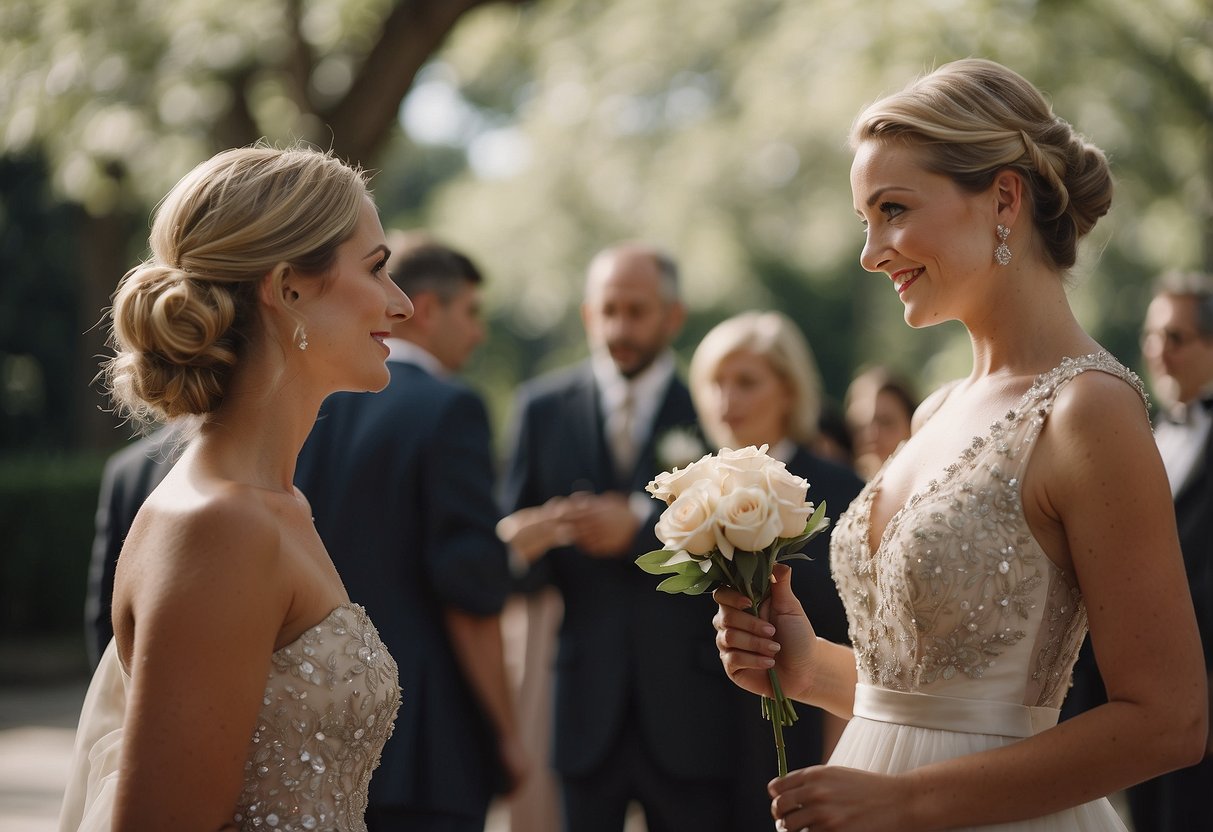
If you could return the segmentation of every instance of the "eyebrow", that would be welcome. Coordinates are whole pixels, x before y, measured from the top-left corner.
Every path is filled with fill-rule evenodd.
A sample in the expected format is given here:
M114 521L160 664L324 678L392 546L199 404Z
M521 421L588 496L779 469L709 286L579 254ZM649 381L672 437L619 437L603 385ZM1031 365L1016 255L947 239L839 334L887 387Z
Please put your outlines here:
M889 191L912 191L912 189L900 186L886 186L876 190L868 199L866 203L869 208L875 205L882 195Z
M364 260L379 252L382 252L384 256L390 258L391 252L385 244L380 244L364 255Z

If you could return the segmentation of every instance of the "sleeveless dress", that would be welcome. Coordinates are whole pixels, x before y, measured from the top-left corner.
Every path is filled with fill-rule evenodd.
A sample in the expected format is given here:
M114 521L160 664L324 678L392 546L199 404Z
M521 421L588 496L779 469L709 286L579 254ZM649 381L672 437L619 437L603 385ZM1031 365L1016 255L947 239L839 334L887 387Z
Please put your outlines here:
M245 762L244 785L230 822L240 830L364 832L368 785L383 746L391 733L400 698L396 665L362 606L347 603L338 607L292 642L273 653L265 693ZM78 729L70 778L59 820L59 831L107 832L111 829L127 695L131 681L120 662L112 639L89 685Z
M839 520L831 545L831 569L847 612L858 672L854 714L829 763L877 772L899 773L935 762L1010 744L1055 725L1087 625L1085 602L1073 576L1055 567L1031 533L1024 514L1019 483L1060 388L1082 372L1097 370L1122 378L1146 400L1140 379L1105 352L1064 360L1057 368L1038 377L1016 406L971 443L961 455L891 518L875 552L869 551L870 512L885 469L878 472ZM1109 803L1104 799L1028 821L979 827L1010 832L1103 832L1126 829Z

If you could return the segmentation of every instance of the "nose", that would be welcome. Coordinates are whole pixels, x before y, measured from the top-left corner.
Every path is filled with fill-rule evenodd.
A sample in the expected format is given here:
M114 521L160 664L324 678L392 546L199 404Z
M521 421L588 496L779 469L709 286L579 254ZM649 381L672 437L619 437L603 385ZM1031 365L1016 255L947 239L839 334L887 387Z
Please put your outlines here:
M414 313L414 307L410 297L391 279L386 282L388 286L387 293L387 307L389 317L398 322L406 320L412 317Z
M889 247L884 235L878 229L868 226L865 238L865 243L861 251L860 260L861 265L867 272L882 272L884 266L890 262Z

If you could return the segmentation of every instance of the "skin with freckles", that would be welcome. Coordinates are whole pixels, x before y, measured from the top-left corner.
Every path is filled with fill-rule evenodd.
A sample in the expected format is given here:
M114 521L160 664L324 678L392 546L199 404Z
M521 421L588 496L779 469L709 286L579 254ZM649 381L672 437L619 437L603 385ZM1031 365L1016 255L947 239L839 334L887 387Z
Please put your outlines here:
M1023 476L1021 495L1027 525L1049 559L1078 582L1086 602L1091 636L1110 703L1006 747L929 764L895 776L826 765L798 771L771 783L772 814L787 829L867 831L928 830L1026 820L1073 807L1200 758L1208 726L1203 662L1184 578L1169 491L1140 396L1121 379L1090 371L1077 376L1060 391ZM1102 349L1077 323L1068 303L1053 241L1033 214L1036 186L1014 167L993 167L986 185L962 184L930 167L923 149L912 141L860 135L851 172L854 208L867 230L860 263L899 294L906 322L915 328L953 320L963 323L973 348L971 374L923 404L913 436L889 462L871 504L869 548L875 551L892 516L995 420L1015 404L1037 376L1057 366L1063 357L1087 355ZM748 691L770 694L765 669L776 666L786 693L849 719L858 674L850 648L818 640L804 611L781 579L761 619L751 616L736 592L717 590L716 640L727 675ZM1010 227L1011 263L1001 267L992 258L998 224ZM951 72L990 71L984 62L964 62Z

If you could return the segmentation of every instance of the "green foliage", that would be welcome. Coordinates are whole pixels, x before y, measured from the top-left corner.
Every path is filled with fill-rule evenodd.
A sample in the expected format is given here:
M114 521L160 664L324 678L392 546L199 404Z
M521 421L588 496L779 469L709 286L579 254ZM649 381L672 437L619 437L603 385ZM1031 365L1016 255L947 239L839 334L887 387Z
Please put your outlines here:
M9 634L38 634L79 632L83 621L84 600L100 478L104 460L96 457L61 458L33 456L0 462L0 528L5 542L0 560L0 629Z
M597 248L616 239L638 236L664 243L681 259L692 317L680 347L687 354L709 324L745 308L779 308L801 323L818 356L827 391L838 399L858 365L886 363L930 387L969 369L968 340L956 325L914 333L900 323L901 307L885 280L864 274L856 262L863 235L850 203L846 133L860 106L940 63L969 55L989 56L1019 70L1051 94L1058 111L1109 153L1118 179L1116 207L1096 230L1075 270L1074 301L1082 322L1131 364L1137 359L1136 337L1152 275L1168 267L1213 267L1213 157L1209 153L1213 106L1213 23L1204 0L1061 0L1051 3L930 0L916 4L722 0L706 15L701 5L683 0L551 1L524 10L490 9L459 29L442 54L468 100L483 108L526 149L516 169L478 178L472 170L450 183L433 202L429 223L452 241L484 256L493 279L489 304L515 336L543 339L548 353L581 342L576 312L584 266ZM538 369L524 353L515 374L526 377Z

